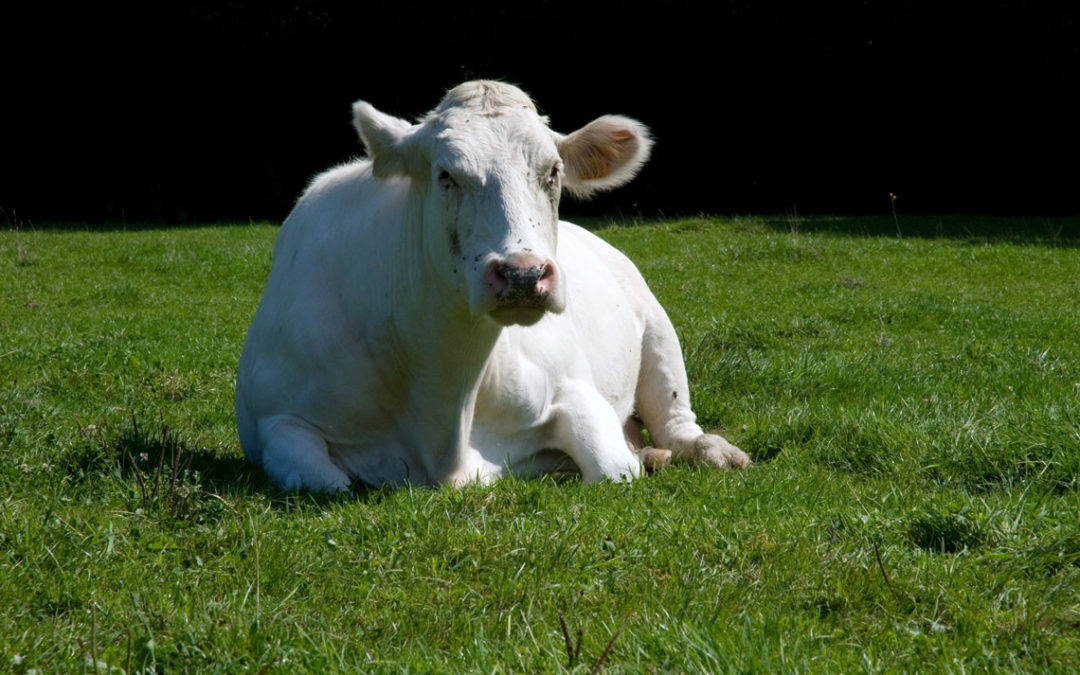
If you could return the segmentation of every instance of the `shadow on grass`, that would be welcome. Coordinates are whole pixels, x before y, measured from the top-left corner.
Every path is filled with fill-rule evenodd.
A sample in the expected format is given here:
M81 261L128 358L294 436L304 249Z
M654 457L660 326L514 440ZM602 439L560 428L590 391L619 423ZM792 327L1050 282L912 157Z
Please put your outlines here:
M153 426L142 425L133 417L119 432L80 425L78 439L63 456L59 469L71 484L96 490L118 479L129 486L127 492L133 509L140 508L174 521L203 520L232 498L275 493L264 474L242 457L223 453L217 449L192 446L164 424Z
M268 499L272 510L287 512L305 504L323 507L343 502L379 503L393 492L393 488L371 486L358 482L352 484L350 491L337 494L324 494L305 491L289 491L280 489L270 481L261 467L252 463L242 456L222 453L208 448L191 448L174 432L162 425L155 431L143 431L133 420L133 426L120 435L113 455L125 479L135 480L144 509L154 508L176 518L186 517L193 509L194 500L219 497L226 498L262 497Z
M327 506L343 502L380 503L399 488L372 486L356 481L348 492L332 494L282 490L272 483L261 468L240 455L226 454L212 448L193 448L176 432L162 423L149 428L132 418L129 425L113 438L82 430L83 444L70 458L69 474L78 476L103 475L116 467L122 479L134 482L142 508L155 511L176 519L187 519L199 510L198 502L208 499L262 496L269 500L272 509L286 512L302 505ZM435 489L429 486L413 486L413 489Z

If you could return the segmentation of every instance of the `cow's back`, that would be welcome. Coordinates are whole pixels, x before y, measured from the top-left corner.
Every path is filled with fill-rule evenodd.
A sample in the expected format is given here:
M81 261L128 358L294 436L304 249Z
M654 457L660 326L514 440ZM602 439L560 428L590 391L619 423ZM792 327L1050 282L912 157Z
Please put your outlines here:
M401 225L392 221L397 218L402 190L399 182L372 179L369 162L361 160L332 169L314 180L281 227L274 245L271 271L244 344L237 377L236 412L241 443L246 454L257 461L260 452L254 428L255 420L290 411L319 425L326 400L355 400L354 389L372 376L374 358L361 347L369 340L355 334L354 312L343 300L350 296L344 290L359 287L366 291L363 298L369 317L385 314L386 295L379 287L379 270Z

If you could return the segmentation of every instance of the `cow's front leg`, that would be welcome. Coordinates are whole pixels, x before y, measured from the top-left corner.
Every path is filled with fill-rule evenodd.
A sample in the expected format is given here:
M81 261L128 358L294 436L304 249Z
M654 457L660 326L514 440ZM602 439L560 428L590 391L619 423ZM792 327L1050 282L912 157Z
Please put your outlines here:
M599 393L592 384L578 380L566 380L558 388L551 407L551 422L553 447L565 453L578 467L586 483L606 478L617 481L629 480L641 475L642 466L638 457L628 446L624 439L622 425L614 409Z

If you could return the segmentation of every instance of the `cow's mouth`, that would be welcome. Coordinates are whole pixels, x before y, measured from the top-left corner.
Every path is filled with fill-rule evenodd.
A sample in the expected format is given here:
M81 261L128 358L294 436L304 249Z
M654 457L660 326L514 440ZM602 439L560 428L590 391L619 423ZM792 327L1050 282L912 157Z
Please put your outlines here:
M543 305L522 305L508 304L496 307L489 314L495 322L503 326L519 325L528 326L535 324L542 318L547 311Z

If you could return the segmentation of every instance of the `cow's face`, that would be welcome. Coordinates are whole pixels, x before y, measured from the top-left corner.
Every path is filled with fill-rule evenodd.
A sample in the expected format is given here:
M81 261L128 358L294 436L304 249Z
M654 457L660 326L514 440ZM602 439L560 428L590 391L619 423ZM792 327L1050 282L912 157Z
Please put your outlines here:
M355 123L374 163L375 176L408 175L423 204L423 246L428 260L448 286L459 289L473 316L488 316L502 325L535 323L546 312L562 312L566 302L563 273L557 261L558 204L563 188L584 197L597 190L609 189L630 180L647 158L650 146L647 130L635 121L619 117L602 117L567 137L553 132L527 96L518 89L500 82L469 82L450 91L439 106L416 126L382 114L364 102L354 104Z

